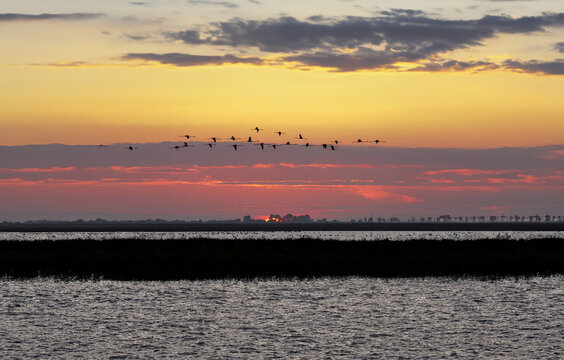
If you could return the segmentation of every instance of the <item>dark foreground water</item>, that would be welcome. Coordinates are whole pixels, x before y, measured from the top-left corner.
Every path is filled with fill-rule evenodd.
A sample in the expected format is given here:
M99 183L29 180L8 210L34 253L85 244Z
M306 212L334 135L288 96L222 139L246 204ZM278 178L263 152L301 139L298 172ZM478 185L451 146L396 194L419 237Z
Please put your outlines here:
M305 280L269 280L239 281L231 280L151 282L24 280L0 280L0 358L58 358L62 357L109 358L331 358L479 358L564 358L564 276L490 280L440 278L406 279L333 278Z

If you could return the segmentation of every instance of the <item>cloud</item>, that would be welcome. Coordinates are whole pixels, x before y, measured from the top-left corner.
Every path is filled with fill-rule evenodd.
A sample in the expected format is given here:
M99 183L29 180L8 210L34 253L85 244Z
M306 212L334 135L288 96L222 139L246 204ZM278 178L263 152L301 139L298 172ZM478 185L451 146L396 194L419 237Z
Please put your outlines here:
M384 45L387 51L416 53L419 57L471 46L480 45L483 40L494 37L498 33L527 33L545 31L545 26L564 25L564 14L545 14L538 16L515 18L504 16L486 16L477 20L446 20L432 18L419 11L395 9L390 11L381 12L382 16L372 17L325 18L320 16L310 17L308 21L302 21L287 16L259 21L253 20L232 19L228 21L209 24L205 31L190 29L186 31L167 33L166 36L171 39L181 40L189 44L198 44L202 43L238 47L254 47L267 52L282 52L289 53L306 50L335 50L340 47L353 49L363 46L373 46Z
M147 53L129 53L122 56L121 59L129 61L130 60L153 61L163 64L178 66L193 66L212 65L235 64L247 64L260 65L264 62L262 59L254 57L240 57L232 55L214 56L185 54L181 53L167 53L163 54Z
M283 57L284 61L296 62L303 66L312 66L328 68L332 68L336 71L354 71L366 69L397 69L394 63L402 61L415 61L419 58L399 53L392 53L385 51L378 51L367 49L362 49L347 54L328 52L319 52Z
M131 40L138 41L142 41L150 39L150 36L146 35L138 35L126 34L122 34L126 37Z
M78 13L56 14L45 13L41 14L36 14L6 13L0 13L0 22L5 21L25 21L48 20L84 20L93 19L101 17L106 16L106 14L100 13Z
M559 42L555 44L555 49L561 53L564 53L564 42Z
M506 60L503 64L506 69L512 70L518 72L539 74L550 75L564 75L564 59L557 59L553 61L542 61L532 60L523 62L515 60Z
M426 63L421 66L409 69L408 71L436 72L451 71L463 71L472 70L477 71L494 70L499 68L500 66L494 63L487 61L465 61L449 60L441 63L439 62L432 62Z
M463 176L471 176L487 174L501 174L514 172L516 170L496 170L474 169L445 169L441 170L426 171L425 174L431 175L444 174L453 174Z
M188 3L194 5L203 5L220 6L228 8L237 8L240 7L236 4L232 2L224 1L200 0L187 0Z
M30 173L45 173L64 172L75 171L76 167L72 166L70 167L62 167L40 168L25 168L5 169L1 169L0 167L0 172L9 172Z
M377 17L358 17L330 18L319 15L311 16L304 21L288 16L263 20L247 20L236 18L227 21L211 23L199 29L188 29L184 31L164 33L165 37L171 40L178 40L191 45L204 44L242 48L256 48L263 52L280 53L283 61L297 62L299 66L316 66L328 68L338 71L353 71L365 69L395 68L399 62L415 62L436 57L440 54L459 49L482 45L483 41L502 33L511 34L526 34L546 31L546 26L564 26L564 13L546 13L542 15L516 18L501 15L497 16L490 15L474 20L448 20L434 18L419 10L392 9L387 11L381 11ZM481 70L490 70L500 66L484 61L465 62L452 60L441 63L432 62L415 69L414 71L459 71L468 69Z

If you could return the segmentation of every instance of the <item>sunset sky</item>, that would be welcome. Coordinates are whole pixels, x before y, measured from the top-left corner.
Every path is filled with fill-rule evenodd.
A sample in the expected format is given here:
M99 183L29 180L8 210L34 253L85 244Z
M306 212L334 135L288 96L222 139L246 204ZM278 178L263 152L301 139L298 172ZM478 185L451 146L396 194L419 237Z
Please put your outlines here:
M230 0L154 0L124 1L0 0L0 220L102 218L121 219L147 218L206 219L293 213L346 220L369 216L397 216L404 219L423 216L489 214L564 214L564 2L556 0L390 1L339 0L316 1ZM312 145L341 140L338 151L301 147L265 148L247 144L236 152L224 142L210 150L205 143L210 137L253 137L267 143L300 142L294 138L301 132ZM175 150L182 134L196 135L194 147ZM352 144L357 139L387 141L379 144ZM255 126L265 129L258 134L251 132ZM123 148L135 143L135 152Z

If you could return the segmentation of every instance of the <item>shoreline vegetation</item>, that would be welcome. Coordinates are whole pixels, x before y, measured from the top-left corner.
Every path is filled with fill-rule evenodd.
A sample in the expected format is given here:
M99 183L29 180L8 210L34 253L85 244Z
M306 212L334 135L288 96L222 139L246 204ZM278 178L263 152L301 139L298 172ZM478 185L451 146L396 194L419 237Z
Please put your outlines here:
M253 222L248 223L242 222L233 222L161 221L80 221L41 221L19 222L0 222L0 232L101 232L124 231L149 231L160 232L199 231L203 232L218 231L564 231L564 221L552 222L386 222L382 223L376 222L357 223L345 222L319 222L297 223Z
M502 276L524 276L564 274L564 241L560 239L546 238L530 240L482 240L460 241L449 240L369 241L340 241L311 239L289 240L222 240L202 239L180 240L106 240L10 241L0 241L0 277L19 278L50 277L84 279L96 278L118 280L196 280L200 279L295 278L358 276L390 278L397 277L455 276L497 277Z

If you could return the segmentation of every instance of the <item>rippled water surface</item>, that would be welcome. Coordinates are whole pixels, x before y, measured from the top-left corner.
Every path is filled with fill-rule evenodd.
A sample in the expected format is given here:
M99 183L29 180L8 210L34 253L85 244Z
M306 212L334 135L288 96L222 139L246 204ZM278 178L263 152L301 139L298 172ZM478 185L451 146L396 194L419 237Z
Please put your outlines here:
M105 358L113 357L134 358L352 358L398 357L419 358L564 358L564 277L555 277L488 280L438 278L389 280L358 278L295 280L141 282L28 280L0 280L0 358L40 358L66 357Z
M417 239L440 240L444 239L461 240L490 239L504 239L525 240L539 238L557 238L564 239L564 231L434 231L430 232L426 231L255 231L223 231L219 232L0 232L0 240L22 240L26 241L39 240L96 240L119 239L143 239L154 240L208 238L213 239L261 239L276 240L310 238L328 240L406 240Z

